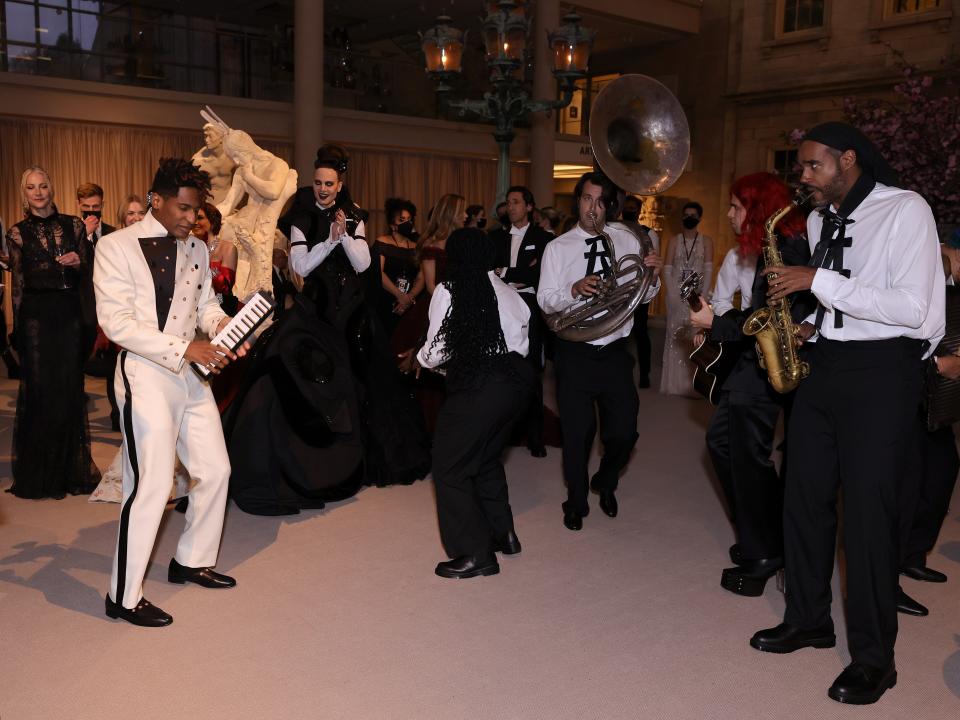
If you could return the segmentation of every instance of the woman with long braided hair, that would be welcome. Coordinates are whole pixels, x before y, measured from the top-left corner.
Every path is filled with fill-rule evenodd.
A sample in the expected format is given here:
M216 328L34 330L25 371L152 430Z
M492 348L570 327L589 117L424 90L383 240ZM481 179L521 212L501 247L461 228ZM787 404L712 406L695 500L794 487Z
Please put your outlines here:
M432 474L436 484L440 537L451 560L437 564L436 573L442 577L463 578L499 573L495 552L514 554L522 549L514 529L501 453L514 424L531 399L535 378L524 358L528 351L529 309L515 290L501 281L492 270L494 251L492 243L476 228L457 229L447 240L448 277L434 291L429 308L430 323L426 341L415 357L419 366L430 368L445 367L448 393L439 415L435 432Z

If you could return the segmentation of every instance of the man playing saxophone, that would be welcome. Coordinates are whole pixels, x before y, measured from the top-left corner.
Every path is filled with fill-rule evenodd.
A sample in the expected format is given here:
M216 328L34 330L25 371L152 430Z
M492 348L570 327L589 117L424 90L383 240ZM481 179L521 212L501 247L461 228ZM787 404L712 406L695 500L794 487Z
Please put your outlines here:
M615 492L620 474L638 437L636 430L639 405L638 394L633 378L633 359L627 348L633 324L632 311L626 322L599 337L583 342L573 342L557 338L554 357L557 385L557 398L563 438L563 468L568 494L563 506L565 526L571 530L581 530L583 517L588 515L588 461L597 427L595 405L599 408L600 430L604 451L599 468L589 485L600 497L600 507L608 517L616 517L618 510ZM603 291L614 269L601 232L608 236L615 256L642 255L639 239L624 227L606 225L607 217L616 218L622 193L602 172L588 172L579 179L574 192L579 221L576 227L547 244L543 255L537 301L544 313L558 313ZM640 300L646 304L659 290L658 276L662 265L661 257L651 252L643 260L644 266L653 268L654 279Z
M774 303L793 292L811 289L820 304L803 333L819 335L810 355L810 374L797 388L788 435L789 450L784 503L784 552L786 580L786 610L781 625L757 632L749 642L758 650L783 654L808 647L827 648L836 644L830 606L835 550L838 490L843 489L843 527L846 568L846 606L847 636L852 662L836 679L827 694L837 702L871 704L897 682L893 650L897 633L898 495L914 433L922 380L921 358L930 354L945 333L945 289L934 215L920 195L899 187L898 176L859 129L834 121L811 128L798 151L802 179L819 211L807 218L808 238L813 247L811 267L777 267L767 296Z
M765 221L791 206L791 190L773 174L762 172L741 177L733 183L727 217L739 244L735 251L736 282L716 285L731 297L738 289L741 294L740 309L732 308L717 316L707 303L690 314L692 325L700 331L708 331L712 341L724 343L724 353L734 353L737 360L721 388L719 404L708 428L706 442L715 471L723 490L737 541L729 553L735 566L723 570L721 584L726 590L745 596L760 596L768 579L783 566L783 481L772 460L775 431L781 410L788 411L791 396L778 393L768 381L768 372L758 365L754 340L743 333L744 324L751 312L767 308L767 259L772 258L788 265L807 265L810 253L805 234L805 219L798 209L790 210L765 239ZM808 292L792 297L791 318L800 322L816 305ZM715 296L715 302L727 299Z

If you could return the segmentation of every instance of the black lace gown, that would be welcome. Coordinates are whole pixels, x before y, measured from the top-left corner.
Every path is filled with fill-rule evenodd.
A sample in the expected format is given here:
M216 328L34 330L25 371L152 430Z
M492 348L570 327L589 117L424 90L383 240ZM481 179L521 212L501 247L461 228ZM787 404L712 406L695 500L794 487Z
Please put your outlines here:
M91 493L100 480L100 474L92 460L84 390L83 367L91 342L90 312L94 303L91 279L92 251L90 244L83 241L83 224L78 218L55 212L46 219L32 215L11 228L7 235L12 281L15 345L21 360L21 374L13 436L12 465L13 484L9 491L22 498L62 498L67 494ZM79 268L65 268L56 261L57 255L76 251L82 260Z

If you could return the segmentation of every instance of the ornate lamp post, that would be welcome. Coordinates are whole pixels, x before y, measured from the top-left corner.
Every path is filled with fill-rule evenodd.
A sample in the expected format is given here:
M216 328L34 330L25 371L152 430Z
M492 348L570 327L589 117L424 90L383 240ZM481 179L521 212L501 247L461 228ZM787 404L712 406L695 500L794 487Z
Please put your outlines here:
M497 193L498 199L503 199L510 184L509 155L516 121L529 113L564 108L571 102L575 88L575 81L586 76L595 31L580 26L580 17L575 13L566 14L562 27L548 34L553 56L553 71L563 96L556 100L534 100L523 87L523 66L528 53L527 45L530 22L527 16L527 0L488 0L485 4L488 13L482 25L486 59L493 91L485 92L482 100L461 99L449 101L449 106L458 110L461 116L473 115L495 124L494 136L499 146ZM450 17L442 16L437 19L437 25L421 34L421 44L426 60L426 71L437 84L437 93L451 92L450 82L461 73L464 33L450 25Z

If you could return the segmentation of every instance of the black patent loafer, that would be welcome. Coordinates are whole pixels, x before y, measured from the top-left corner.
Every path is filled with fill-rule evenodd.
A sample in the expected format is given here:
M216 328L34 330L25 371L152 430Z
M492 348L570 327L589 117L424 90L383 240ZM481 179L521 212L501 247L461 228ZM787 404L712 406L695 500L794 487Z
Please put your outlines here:
M107 616L113 619L120 619L135 625L143 627L164 627L170 625L173 621L173 617L143 598L132 610L115 603L108 594L105 598L105 611Z
M925 567L914 567L904 567L899 570L901 574L912 579L923 582L940 583L946 583L947 577L944 573Z
M929 614L929 609L905 593L901 587L898 587L896 602L897 612L904 614L919 617L923 617Z
M213 589L222 589L231 588L236 585L236 580L229 576L219 573L208 567L198 568L193 568L181 565L175 559L171 559L168 574L168 581L175 584L194 583L203 587Z

